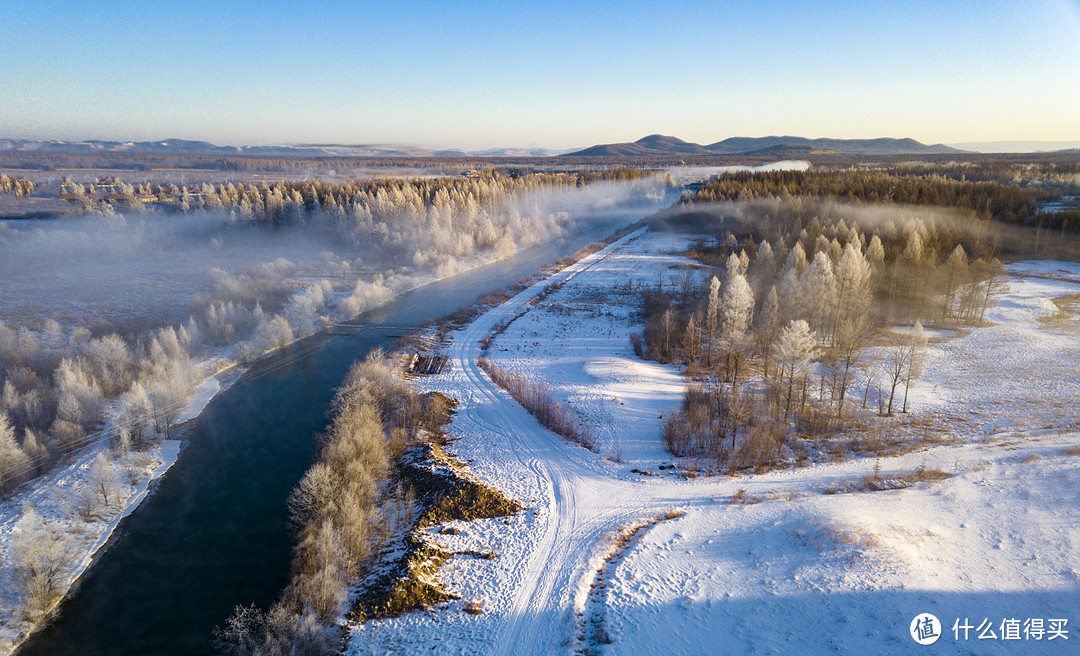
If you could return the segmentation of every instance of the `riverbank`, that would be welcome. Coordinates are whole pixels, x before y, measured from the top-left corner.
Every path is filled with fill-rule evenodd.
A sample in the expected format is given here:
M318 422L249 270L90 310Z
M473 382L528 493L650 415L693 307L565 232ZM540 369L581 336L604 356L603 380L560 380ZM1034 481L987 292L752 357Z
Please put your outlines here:
M56 607L77 585L85 573L104 552L120 524L153 492L153 487L178 460L187 428L223 387L213 375L196 387L186 408L179 414L171 431L173 439L159 439L145 451L134 451L113 461L119 483L114 501L107 505L103 504L88 513L79 500L93 488L94 464L99 455L109 453L108 439L100 439L80 453L70 465L55 470L25 486L0 504L0 653L11 654L35 630L52 619ZM68 541L67 563L58 579L62 594L60 600L43 615L28 617L23 604L16 564L20 532L27 530L26 519L30 509L59 539Z

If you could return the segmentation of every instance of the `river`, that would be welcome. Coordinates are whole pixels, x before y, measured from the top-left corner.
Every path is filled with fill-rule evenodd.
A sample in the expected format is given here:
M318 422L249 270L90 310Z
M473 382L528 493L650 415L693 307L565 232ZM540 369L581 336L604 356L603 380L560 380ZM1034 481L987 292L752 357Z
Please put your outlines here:
M317 334L257 362L236 384L216 396L195 421L181 456L147 500L121 524L107 550L88 571L77 589L63 604L57 621L32 636L18 652L19 656L121 656L125 655L190 656L212 653L212 633L239 604L272 605L287 583L293 538L287 523L286 499L315 456L316 437L327 427L329 403L351 364L377 347L387 347L409 328L450 313L620 228L672 201L668 198L630 213L590 221L588 230L520 252L511 258L418 288L360 319L366 326L349 335Z

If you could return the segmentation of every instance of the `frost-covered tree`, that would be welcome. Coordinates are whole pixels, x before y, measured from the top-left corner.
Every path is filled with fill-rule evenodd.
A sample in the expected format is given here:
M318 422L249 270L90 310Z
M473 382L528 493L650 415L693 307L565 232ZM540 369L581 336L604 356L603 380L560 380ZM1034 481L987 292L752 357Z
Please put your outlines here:
M833 321L834 327L834 343L836 339L835 333L841 324L858 325L868 313L872 299L872 272L871 265L855 244L849 243L844 249L836 268L836 303Z
M301 291L293 295L283 313L296 337L303 337L313 334L324 325L320 317L320 311L325 307L327 296L333 291L329 282L324 280L310 285Z
M12 550L15 574L21 588L21 599L24 614L33 621L46 613L58 602L63 594L66 572L77 557L72 538L65 532L47 524L32 508L16 523L16 531L12 541Z
M339 529L335 527L332 520L327 519L303 533L297 549L297 561L306 569L294 577L294 594L324 622L330 622L340 614L347 597L345 551Z
M905 391L902 412L907 413L908 397L911 382L918 379L922 374L922 370L926 355L927 341L921 322L917 321L908 340L908 346L910 353L908 357L907 372L905 378Z
M835 237L830 241L827 252L834 265L837 264L842 256L843 249L839 242Z
M57 418L76 425L87 426L94 424L98 420L101 410L101 392L96 382L86 372L78 361L63 358L53 376L58 399Z
M724 280L725 282L731 280L733 276L743 273L742 268L742 263L738 255L732 252L728 257L725 263L725 271Z
M776 256L773 249L768 241L763 240L757 247L756 255L751 261L747 273L747 278L757 298L764 299L769 287L773 285L777 267Z
M808 265L807 255L801 243L797 242L790 250L785 261L785 268L794 271L797 275L801 275Z
M697 361L699 354L698 343L699 345L698 327L694 316L691 316L687 321L684 331L682 348L684 356L688 363L692 363Z
M749 330L755 301L752 290L738 267L732 274L725 287L720 310L720 332L721 346L728 360L733 390L737 384L740 365L744 356L749 352L752 342Z
M857 368L862 359L862 350L873 329L873 322L866 312L860 314L852 313L844 313L837 323L833 342L837 357L839 374L834 395L837 407L837 417L842 417L844 403L851 378L852 371Z
M22 449L28 459L29 475L34 476L44 471L49 461L49 456L47 448L43 442L31 428L27 427L24 431L22 443Z
M119 505L122 492L122 484L115 466L103 453L99 453L93 462L87 480L87 484L94 494L100 497L103 504L107 506L114 505Z
M713 365L715 352L717 344L717 334L720 306L720 293L721 283L717 277L713 276L710 281L710 285L706 313L706 333L708 337L707 367L711 368Z
M153 424L154 416L154 406L144 386L137 381L121 398L119 406L118 421L120 442L140 448L144 445L146 430Z
M763 359L763 376L767 379L769 375L769 366L774 344L784 325L782 320L783 314L779 305L779 298L775 284L769 290L761 309L756 318L755 335L758 351Z
M118 334L111 334L92 340L83 351L87 371L107 397L113 397L130 386L132 372L133 357L127 343Z
M795 267L785 265L778 282L774 287L777 291L782 315L785 321L805 317L804 311L806 304L802 295L800 276Z
M15 437L15 431L5 410L0 410L0 493L5 493L19 483L27 473L28 457L19 446Z
M774 346L774 357L780 370L779 382L782 386L786 376L787 382L784 419L786 420L790 412L796 381L804 381L810 370L810 364L818 350L818 339L805 320L792 320L781 332Z
M171 426L184 409L191 390L191 370L181 362L173 361L168 365L155 370L154 375L150 378L147 393L152 406L155 426L156 431L164 434L167 438L171 436Z
M946 261L944 269L942 294L944 300L942 308L942 319L952 317L958 287L965 282L968 277L968 261L966 252L961 244L957 244Z
M816 251L812 262L803 275L799 283L800 297L804 301L807 311L806 318L812 329L826 336L830 334L829 325L835 314L834 309L837 303L836 282L831 259L825 251Z
M675 310L670 307L665 310L661 316L660 326L663 342L662 341L661 361L670 361L672 354L672 340L674 335L675 325Z
M884 245L876 232L872 237L866 249L866 255L868 260L872 266L876 267L884 261L885 257Z

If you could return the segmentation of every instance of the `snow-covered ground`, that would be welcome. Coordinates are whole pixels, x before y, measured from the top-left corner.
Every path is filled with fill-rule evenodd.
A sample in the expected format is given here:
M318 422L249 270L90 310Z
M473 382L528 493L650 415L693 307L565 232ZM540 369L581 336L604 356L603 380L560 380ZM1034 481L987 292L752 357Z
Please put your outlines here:
M1009 291L983 317L991 326L969 330L963 338L936 340L929 346L923 376L912 386L910 406L914 412L934 408L947 415L951 421L950 432L956 436L969 439L1009 430L1080 426L1080 331L1076 325L1062 329L1052 329L1038 320L1058 312L1051 298L1080 293L1080 263L1023 263L1010 265ZM1057 279L1043 278L1055 274Z
M662 278L664 286L677 286L688 273L696 288L704 273L692 260L669 253L685 250L689 245L685 237L666 234L633 241L625 248L616 249L595 262L514 322L497 339L487 356L500 367L549 383L553 395L572 409L594 433L601 456L635 465L654 466L672 458L656 438L663 421L660 416L681 403L686 381L677 367L639 359L633 352L629 335L640 330L636 317L640 309L641 286L656 285Z
M527 509L514 518L459 523L460 535L431 535L454 552L497 550L494 561L458 555L440 570L444 581L463 601L355 628L347 653L560 654L589 650L614 654L785 653L903 653L918 648L907 631L916 613L934 612L943 624L941 642L950 653L1063 653L1080 642L1080 455L1066 449L1080 445L1080 434L1072 430L1077 394L1077 335L1050 330L1038 322L1051 296L1080 291L1080 284L1012 277L1010 293L986 316L994 325L934 344L912 403L914 413L947 409L958 416L959 442L878 460L863 458L749 476L684 479L656 466L670 460L661 448L661 415L679 404L683 383L674 369L635 359L627 342L638 298L617 286L633 279L649 282L685 262L669 253L679 245L669 234L631 235L532 287L453 334L450 370L421 382L459 399L450 450L469 462L475 474L523 502ZM487 352L496 363L542 380L601 436L596 454L569 443L545 430L475 365L480 341L493 327L522 313ZM900 490L838 494L824 493L875 473L890 479L923 467L943 470L953 477ZM686 514L639 531L620 554L611 543L620 528L654 518L669 508ZM1068 639L1049 640L1051 620L1067 619ZM600 622L611 644L594 644L582 637L596 635L586 622ZM547 285L566 279L566 285L530 308L529 304ZM480 616L462 612L465 601L484 600ZM1021 640L1003 640L1002 628L1011 632L1015 618ZM1029 622L1033 620L1043 620L1042 641ZM741 490L753 504L730 503ZM599 579L597 566L614 553ZM973 625L964 641L963 621ZM959 619L959 641L951 629Z
M825 653L903 653L918 647L908 634L908 623L921 612L934 613L946 627L941 639L950 653L1075 653L1080 601L1080 456L1061 456L1060 443L1080 441L1080 435L1073 434L1034 449L942 450L924 457L934 464L955 454L960 474L947 481L905 490L857 494L819 495L740 506L722 502L689 507L685 517L655 526L618 567L607 591L607 630L614 642L610 653L693 654L721 639L727 653L750 654ZM1070 620L1070 644L1060 640L1036 646L1001 640L1002 620L1066 618ZM978 640L974 630L967 641L953 637L953 623L966 618L976 626L988 619L998 640ZM1042 461L1025 462L1022 453L1045 452Z
M151 484L166 473L179 457L181 441L170 439L161 441L145 452L134 452L113 461L120 479L119 499L110 506L98 508L89 520L83 518L77 508L77 501L88 486L91 469L96 458L109 450L108 440L101 440L78 452L75 462L47 473L0 504L0 653L7 653L25 633L28 626L21 611L20 586L16 578L13 548L21 531L26 530L27 511L31 509L47 525L73 538L73 560L61 576L65 589L80 577L112 535L122 519L135 510L149 492ZM220 389L218 378L210 377L197 386L184 410L178 415L174 423L179 424L196 418Z

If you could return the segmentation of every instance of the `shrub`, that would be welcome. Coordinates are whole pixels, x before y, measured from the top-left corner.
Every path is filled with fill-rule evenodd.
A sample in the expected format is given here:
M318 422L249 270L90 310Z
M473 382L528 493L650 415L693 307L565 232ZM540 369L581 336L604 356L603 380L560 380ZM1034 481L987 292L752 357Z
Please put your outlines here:
M521 374L501 368L486 358L479 358L478 363L491 377L494 382L505 390L546 428L567 439L591 450L595 447L595 440L588 428L579 423L568 408L552 396L546 384L532 380Z

